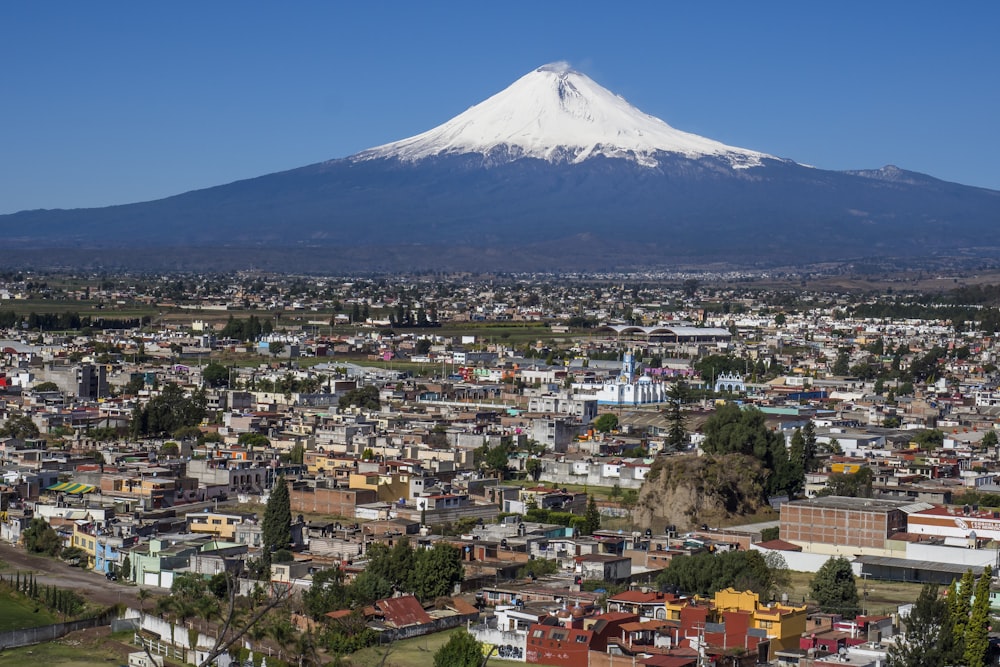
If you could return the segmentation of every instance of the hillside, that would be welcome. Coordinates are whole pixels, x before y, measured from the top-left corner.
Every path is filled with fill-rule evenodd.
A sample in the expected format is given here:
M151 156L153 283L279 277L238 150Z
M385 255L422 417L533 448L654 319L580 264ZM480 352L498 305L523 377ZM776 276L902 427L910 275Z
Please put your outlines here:
M646 478L633 514L637 526L662 531L666 525L675 525L679 531L694 528L704 523L714 526L731 522L734 518L753 515L768 506L763 484L768 472L757 459L740 454L731 454L720 456L707 456L685 455L659 458Z

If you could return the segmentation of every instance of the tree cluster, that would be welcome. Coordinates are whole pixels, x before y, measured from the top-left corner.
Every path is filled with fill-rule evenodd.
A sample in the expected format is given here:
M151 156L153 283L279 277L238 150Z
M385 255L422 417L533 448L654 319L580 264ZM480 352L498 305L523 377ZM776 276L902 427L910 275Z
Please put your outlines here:
M432 548L414 550L405 537L390 548L380 543L370 545L367 552L368 562L364 570L349 584L345 583L342 570L334 568L315 573L311 587L302 594L303 605L308 615L318 619L331 610L367 606L377 600L389 597L395 592L410 593L425 602L451 594L454 585L462 580L463 568L459 550L447 544L437 543Z
M135 440L143 437L170 434L184 427L197 426L205 416L207 402L204 390L197 390L189 396L185 395L184 389L175 384L171 383L165 386L160 393L143 406L136 406L132 414L130 425L130 434Z
M347 392L338 399L338 408L345 409L355 406L363 409L372 410L378 410L381 406L378 388L372 385L367 385Z
M86 604L85 599L73 591L59 588L52 585L39 585L33 572L22 575L19 571L12 575L0 578L12 591L19 593L43 605L47 608L68 617L78 615L84 611Z
M892 645L888 653L888 666L893 667L927 667L943 665L959 665L967 667L984 667L989 650L990 614L989 594L992 571L988 565L978 579L968 570L959 582L953 581L944 598L938 595L937 586L926 583L905 622L905 639Z
M41 434L38 427L28 415L15 415L8 418L0 427L0 437L10 437L20 439L35 438Z
M38 553L50 556L58 556L62 548L62 541L58 534L45 520L39 517L34 517L22 533L22 540L27 551L33 553Z
M233 318L235 317L230 316L225 326L220 333L220 337L225 338L229 338L242 341L254 341L262 336L273 332L273 324L269 319L262 321L255 315L250 315L246 320Z
M761 462L770 473L765 484L766 492L772 496L785 494L794 495L804 487L804 472L802 466L793 466L782 435L769 429L766 424L763 412L756 408L742 409L733 402L719 407L705 423L703 429L705 437L702 448L706 453L720 455L736 453L750 456Z
M770 596L785 573L777 562L771 566L759 551L730 550L720 553L704 552L690 556L680 556L672 559L668 568L659 575L657 582L660 587L675 587L684 593L709 596L720 590L730 587L740 590L751 590L766 598Z

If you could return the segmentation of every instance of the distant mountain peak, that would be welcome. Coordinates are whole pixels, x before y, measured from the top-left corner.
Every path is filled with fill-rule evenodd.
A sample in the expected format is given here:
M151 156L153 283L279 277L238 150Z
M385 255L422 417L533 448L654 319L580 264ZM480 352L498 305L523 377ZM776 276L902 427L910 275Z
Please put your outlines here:
M437 127L418 135L370 149L353 156L354 161L392 157L408 162L444 155L481 154L490 162L508 162L525 156L555 163L578 163L597 156L630 160L643 166L657 167L661 153L672 153L691 158L710 156L723 158L734 168L758 167L765 158L776 159L767 154L731 146L674 128L658 118L644 113L562 61L544 65L525 75L505 89Z

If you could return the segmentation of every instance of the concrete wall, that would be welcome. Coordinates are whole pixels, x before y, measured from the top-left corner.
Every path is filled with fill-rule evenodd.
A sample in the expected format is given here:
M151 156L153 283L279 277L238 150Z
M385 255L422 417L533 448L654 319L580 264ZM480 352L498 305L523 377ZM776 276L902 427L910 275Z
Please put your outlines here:
M762 554L775 553L780 555L785 559L789 570L794 571L815 573L834 555L771 550L763 548L756 544L752 544L750 548L760 551ZM861 569L859 564L852 564L852 570L854 570L855 575L860 576Z
M421 636L465 625L478 618L478 614L457 614L436 619L429 623L398 628L387 629L380 633L379 640L380 645L394 641Z
M0 633L0 649L12 648L37 644L54 640L71 632L83 629L109 625L114 613L109 613L98 617L65 623L55 624Z

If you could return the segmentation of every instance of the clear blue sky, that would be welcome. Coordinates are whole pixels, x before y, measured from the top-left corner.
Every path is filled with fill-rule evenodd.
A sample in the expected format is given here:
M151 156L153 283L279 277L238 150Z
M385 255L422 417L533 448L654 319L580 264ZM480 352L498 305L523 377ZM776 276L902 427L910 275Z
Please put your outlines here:
M827 169L877 168L888 163L952 181L1000 189L1000 4L995 1L689 2L338 2L179 1L155 2L3 2L0 13L0 214L30 208L67 208L143 201L344 156L432 128L503 88L538 65L563 59L642 110L683 130Z

